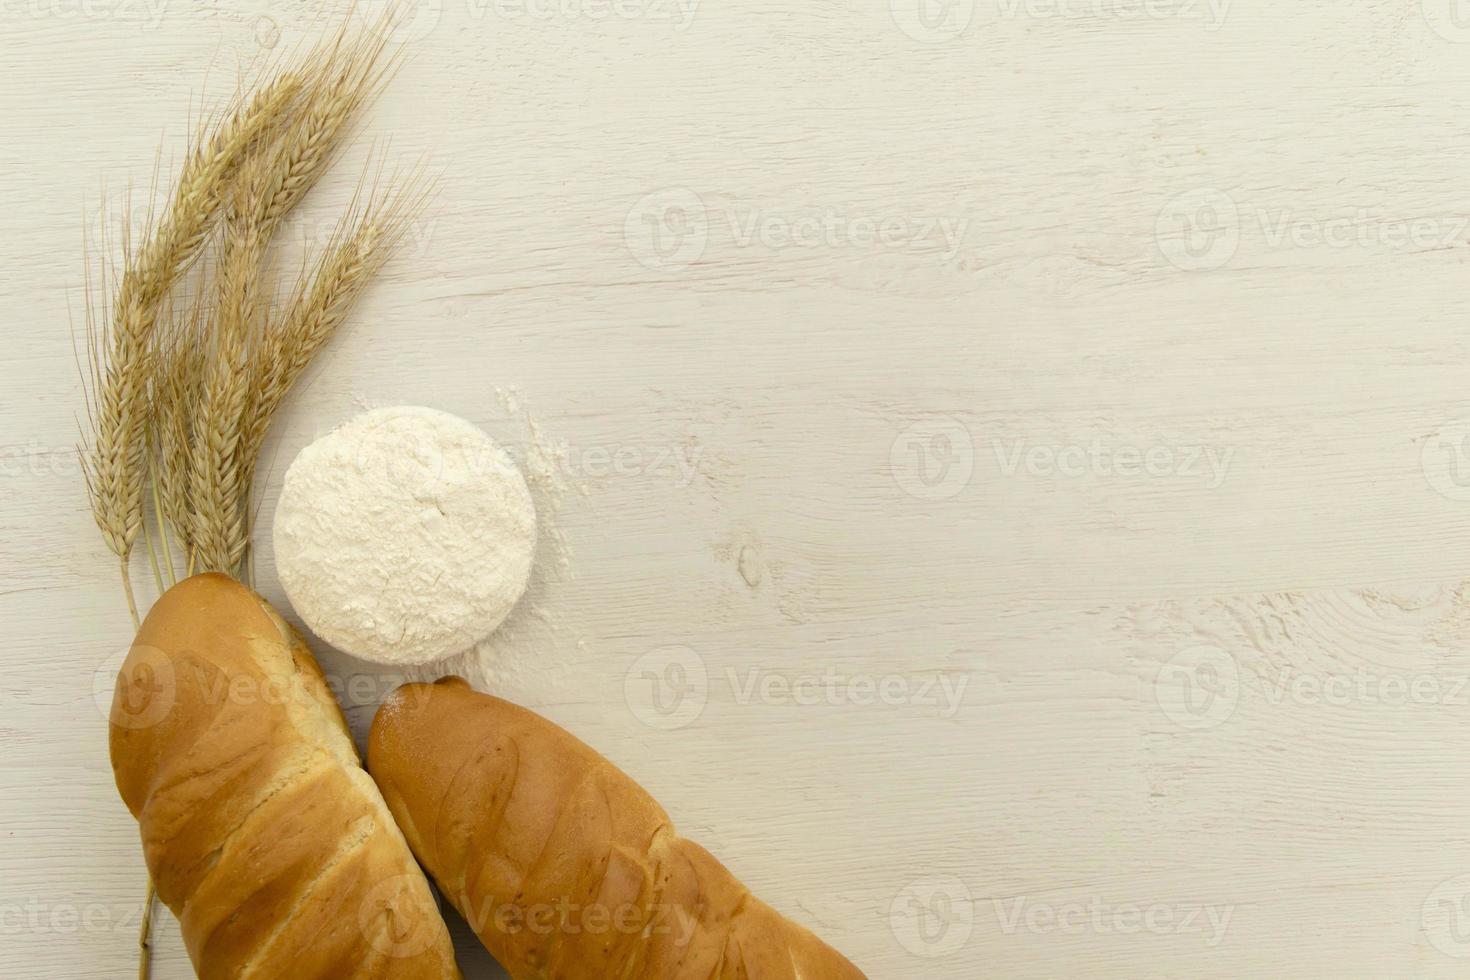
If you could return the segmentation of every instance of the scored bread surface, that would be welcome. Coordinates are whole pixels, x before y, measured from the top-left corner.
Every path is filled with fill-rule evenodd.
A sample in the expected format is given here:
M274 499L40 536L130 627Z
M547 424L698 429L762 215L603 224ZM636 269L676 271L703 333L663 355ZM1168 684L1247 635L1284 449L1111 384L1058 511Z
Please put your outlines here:
M448 934L429 886L371 779L362 768L340 709L302 638L260 596L227 576L211 574L192 577L169 590L150 611L119 674L110 727L111 756L119 792L140 825L147 864L161 899L178 917L195 971L205 980L326 980L459 978Z
M457 678L430 685L406 685L389 698L376 716L369 741L369 766L408 841L445 894L515 980L862 980L863 974L834 949L758 900L704 848L677 835L667 814L643 789L596 752L551 722L501 699L475 692Z

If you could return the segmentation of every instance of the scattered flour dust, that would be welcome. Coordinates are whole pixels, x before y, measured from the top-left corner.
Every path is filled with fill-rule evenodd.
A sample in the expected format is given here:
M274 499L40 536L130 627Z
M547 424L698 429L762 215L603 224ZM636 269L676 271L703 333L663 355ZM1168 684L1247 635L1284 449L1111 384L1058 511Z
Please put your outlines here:
M496 388L496 401L507 422L518 422L524 429L524 445L517 454L538 513L539 533L536 558L526 595L502 628L470 650L423 675L423 679L434 679L449 671L465 677L477 688L532 699L564 688L575 681L563 659L548 655L571 640L577 650L585 646L581 637L569 637L562 620L555 615L552 593L560 582L573 576L573 549L557 518L570 496L586 497L587 487L571 477L570 444L547 433L513 388Z
M273 536L278 574L295 610L314 632L342 651L378 664L423 665L466 651L501 627L526 590L536 549L537 519L530 487L509 456L481 429L459 417L425 407L392 407L365 412L305 448L288 469L275 515Z

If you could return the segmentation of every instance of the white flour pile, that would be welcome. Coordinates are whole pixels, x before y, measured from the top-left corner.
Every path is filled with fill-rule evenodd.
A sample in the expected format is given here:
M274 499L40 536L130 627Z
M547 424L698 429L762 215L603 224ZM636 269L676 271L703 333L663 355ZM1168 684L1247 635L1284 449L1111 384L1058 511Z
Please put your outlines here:
M487 637L504 621L526 589L536 544L536 512L526 483L509 456L478 427L454 415L421 407L392 407L364 413L304 449L289 468L275 515L273 535L277 572L296 611L313 631L340 650L369 661L399 665L424 664L461 652Z

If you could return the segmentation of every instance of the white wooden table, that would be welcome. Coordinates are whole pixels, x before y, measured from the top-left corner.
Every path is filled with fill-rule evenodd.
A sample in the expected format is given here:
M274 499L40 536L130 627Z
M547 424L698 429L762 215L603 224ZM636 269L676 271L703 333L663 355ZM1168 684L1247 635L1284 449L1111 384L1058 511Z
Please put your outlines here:
M403 31L410 58L294 231L304 244L331 222L371 143L443 175L440 197L272 437L265 515L293 452L365 405L423 402L473 418L524 460L550 449L564 493L540 493L548 534L534 590L503 636L453 667L564 724L633 774L765 899L841 947L874 978L1453 977L1470 972L1470 7L1461 0L924 0L423 0ZM129 977L144 874L134 825L114 792L97 700L128 637L120 588L85 506L74 447L81 396L68 318L81 312L83 213L181 152L192 105L228 96L243 68L307 43L343 17L347 0L12 0L0 3L0 478L0 617L11 639L0 681L0 951L8 978ZM324 651L360 732L394 678ZM159 936L159 978L191 976L171 920ZM264 592L281 602L267 541L258 564ZM467 976L498 976L465 935Z

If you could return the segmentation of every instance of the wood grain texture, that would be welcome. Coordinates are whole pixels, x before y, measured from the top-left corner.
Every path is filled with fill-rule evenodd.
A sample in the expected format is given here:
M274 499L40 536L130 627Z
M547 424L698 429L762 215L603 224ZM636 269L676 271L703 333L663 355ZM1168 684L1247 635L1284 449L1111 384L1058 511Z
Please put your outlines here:
M273 434L263 492L267 516L293 453L365 404L426 403L476 420L524 461L538 443L564 461L565 493L538 498L551 527L536 584L504 634L458 663L479 685L549 715L631 773L766 901L819 932L874 977L1453 977L1470 956L1470 655L1470 441L1466 296L1470 232L1470 29L1444 0L1332 3L959 0L938 20L904 0L774 0L689 4L424 0L406 35L411 57L342 163L289 231L295 248L329 228L371 143L442 173L441 197ZM73 447L81 399L67 319L80 313L82 212L181 152L191 104L228 95L244 67L318 37L349 4L28 1L0 4L3 346L0 350L0 614L13 636L0 690L0 923L10 978L126 976L144 878L134 827L112 786L95 686L121 659L127 612L85 505ZM359 734L394 677L324 652ZM189 975L172 923L158 940L162 980ZM459 923L467 977L497 976ZM279 604L268 543L258 558L264 592Z

